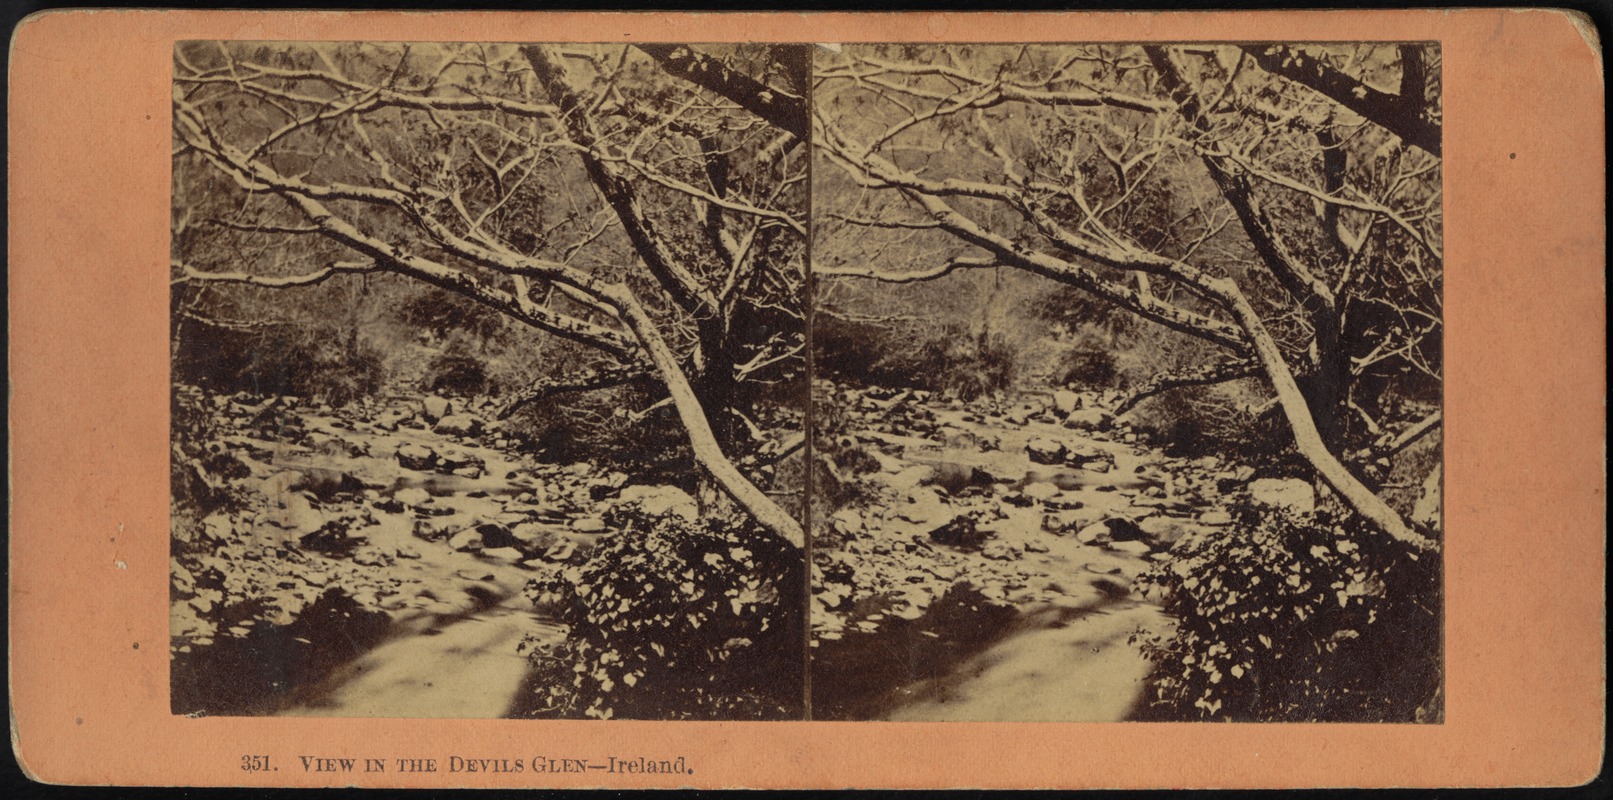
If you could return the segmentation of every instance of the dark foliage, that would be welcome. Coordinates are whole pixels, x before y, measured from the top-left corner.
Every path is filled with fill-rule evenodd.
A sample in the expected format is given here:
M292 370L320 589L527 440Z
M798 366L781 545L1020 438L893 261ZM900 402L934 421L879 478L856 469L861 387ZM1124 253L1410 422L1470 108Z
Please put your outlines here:
M1009 388L1015 379L1018 353L1002 335L990 331L972 332L959 322L928 325L879 326L842 320L830 315L821 315L815 324L814 335L819 375L854 384L924 389L952 394L966 400Z
M617 510L606 521L616 531L579 566L557 565L528 584L527 595L571 628L564 644L532 653L539 674L535 716L556 717L691 719L782 719L800 716L802 675L800 607L803 585L801 553L747 523L734 524L711 518L695 523L673 515L649 519L637 510Z
M1439 558L1418 554L1362 530L1359 521L1327 510L1305 515L1245 503L1234 507L1235 526L1225 534L1183 541L1171 562L1158 565L1137 579L1139 589L1161 597L1177 624L1173 634L1143 639L1144 652L1155 662L1149 718L1176 719L1387 722L1436 721L1442 716Z
M333 327L268 324L246 332L192 322L183 331L173 366L176 380L223 394L246 392L256 396L289 395L318 399L340 407L381 388L385 378L381 351L366 339L343 333Z

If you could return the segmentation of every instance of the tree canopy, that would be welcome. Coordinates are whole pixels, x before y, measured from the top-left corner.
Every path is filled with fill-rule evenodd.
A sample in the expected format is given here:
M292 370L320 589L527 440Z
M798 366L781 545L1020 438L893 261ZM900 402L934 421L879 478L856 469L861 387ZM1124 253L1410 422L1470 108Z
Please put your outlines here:
M1436 424L1439 416L1405 420L1399 400L1437 398L1440 386L1442 245L1438 48L1418 43L1326 46L998 45L963 46L858 45L819 55L813 101L814 146L819 165L817 274L829 280L934 281L975 270L1004 268L1043 276L1176 334L1177 364L1163 364L1126 405L1151 393L1256 376L1272 390L1299 452L1315 472L1376 528L1419 549L1434 543L1375 495L1363 467Z

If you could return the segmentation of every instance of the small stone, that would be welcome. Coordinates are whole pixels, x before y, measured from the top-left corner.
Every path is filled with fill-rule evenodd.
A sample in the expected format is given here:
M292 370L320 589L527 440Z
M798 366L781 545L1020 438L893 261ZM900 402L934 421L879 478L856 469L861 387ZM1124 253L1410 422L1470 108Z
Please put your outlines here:
M1138 540L1129 540L1112 542L1108 545L1109 549L1130 555L1139 556L1147 556L1152 550L1151 546L1145 542Z
M485 549L481 551L481 555L492 558L510 562L516 562L520 561L525 557L521 550L512 547L495 548Z

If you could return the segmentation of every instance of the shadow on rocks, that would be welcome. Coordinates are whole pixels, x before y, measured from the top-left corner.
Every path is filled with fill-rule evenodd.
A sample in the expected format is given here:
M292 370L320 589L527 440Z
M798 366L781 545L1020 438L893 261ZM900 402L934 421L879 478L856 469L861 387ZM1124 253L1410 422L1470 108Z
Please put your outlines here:
M340 589L329 589L289 625L259 624L245 636L218 639L217 643L177 655L171 665L171 708L175 715L216 716L253 716L273 713L300 687L310 685L377 645L391 626L386 612L366 610ZM253 609L230 609L249 612Z

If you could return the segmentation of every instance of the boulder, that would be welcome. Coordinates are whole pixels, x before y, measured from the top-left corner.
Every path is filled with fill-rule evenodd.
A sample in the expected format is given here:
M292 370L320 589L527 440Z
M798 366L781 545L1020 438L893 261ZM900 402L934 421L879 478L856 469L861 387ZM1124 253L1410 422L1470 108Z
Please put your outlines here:
M458 470L470 467L475 467L479 473L485 469L485 462L478 456L461 450L453 449L446 449L437 454L437 470L444 472L453 473Z
M274 499L279 500L293 493L294 488L302 479L301 473L294 471L282 471L269 476L259 482L259 488L262 493Z
M540 523L523 523L510 529L511 536L520 543L521 548L530 552L539 552L551 546L560 538L561 534L555 527Z
M843 508L831 515L830 522L834 531L846 536L857 536L864 532L865 524L861 513L854 509L848 508Z
M392 496L394 500L408 506L418 506L431 502L431 495L425 489L417 487L409 487L397 491Z
M1146 534L1136 522L1126 517L1111 517L1083 527L1076 533L1076 540L1084 544L1104 543L1115 541L1137 541L1146 538Z
M435 396L425 398L422 402L421 415L428 423L435 423L445 417L452 415L454 406L446 399Z
M508 547L520 547L522 543L518 537L514 536L510 529L496 522L483 522L468 530L474 531L478 535L481 547L485 549L492 549Z
M272 507L264 513L262 519L268 524L301 534L318 529L326 523L326 517L307 496L299 493L280 498L279 507Z
M1303 514L1309 514L1315 510L1315 490L1309 483L1303 480L1291 478L1282 479L1272 478L1262 478L1250 482L1248 486L1251 497L1255 502L1286 509Z
M1230 513L1221 509L1212 509L1204 512L1198 518L1199 523L1206 525L1227 525L1232 523L1233 519Z
M292 489L306 491L321 500L330 500L340 496L351 496L361 493L365 488L363 482L350 473L322 468L309 468L301 471L301 478L293 484Z
M1068 390L1059 390L1054 392L1053 399L1053 409L1062 416L1066 416L1082 407L1080 395Z
M227 514L218 513L205 518L202 522L202 531L205 538L217 543L228 541L234 534L234 527Z
M965 514L956 516L944 524L931 530L929 534L930 540L942 544L963 548L978 548L989 534L980 530L973 518Z
M464 552L470 552L481 550L484 543L481 535L475 528L460 531L449 538L448 543L453 550Z
M1084 408L1074 410L1064 417L1063 424L1066 428L1082 430L1105 430L1113 424L1113 416L1107 411L1097 408Z
M1142 532L1152 541L1168 546L1174 544L1189 532L1183 520L1166 516L1151 516L1140 521L1139 526Z
M347 520L333 520L326 523L316 530L300 537L299 542L304 549L330 553L345 553L368 541L365 537L355 537L349 535Z
M434 468L437 458L437 453L430 448L419 444L409 443L399 447L396 454L399 465L406 469L421 471L429 471Z
M673 486L659 485L636 485L621 489L617 499L618 504L636 504L643 513L652 517L657 517L672 514L691 521L699 519L700 513L698 504L693 497L683 490Z
M436 421L432 430L441 435L450 436L471 437L481 433L483 426L481 419L465 414L451 414Z
M930 487L917 487L908 492L908 503L898 508L897 516L908 521L916 523L928 523L948 518L951 510L939 492Z
M1047 438L1038 438L1030 441L1026 447L1027 455L1033 463L1055 465L1063 463L1067 450L1064 444Z
M1101 518L1104 513L1101 509L1079 509L1062 511L1044 515L1042 522L1043 529L1049 532L1062 535L1074 531L1079 531L1095 523L1101 523ZM1103 533L1107 534L1106 526Z
M572 520L571 526L573 530L582 533L602 533L607 529L603 520L596 517L581 517Z
M1046 482L1034 482L1026 485L1021 491L1024 496L1034 500L1045 501L1062 492L1055 484Z
M379 550L372 548L368 548L355 552L352 559L355 564L366 566L386 566L392 563L392 559L386 554Z
M565 562L571 560L577 552L577 544L570 540L561 540L546 548L542 554L544 560L550 562Z

